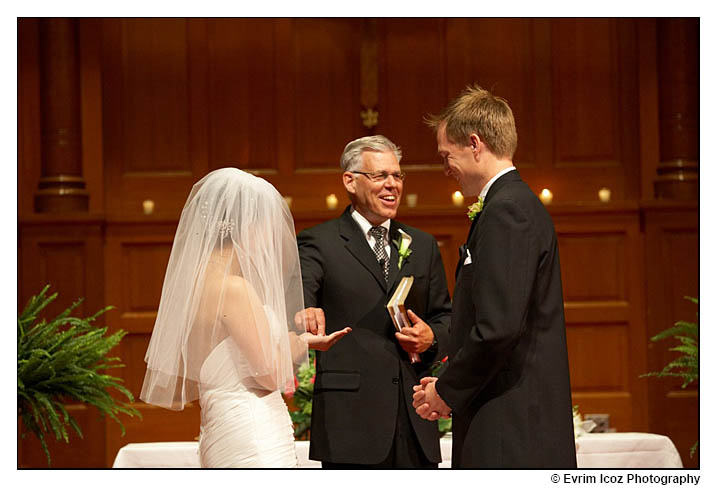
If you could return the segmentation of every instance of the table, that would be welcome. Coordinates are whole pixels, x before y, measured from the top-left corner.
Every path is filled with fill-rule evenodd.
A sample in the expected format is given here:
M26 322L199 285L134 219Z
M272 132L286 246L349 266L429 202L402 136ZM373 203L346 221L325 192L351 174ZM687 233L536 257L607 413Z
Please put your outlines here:
M166 442L132 443L126 445L120 449L113 463L113 468L200 468L198 442ZM298 463L299 468L321 468L321 462L309 459L309 441L295 441ZM440 444L443 462L438 467L445 468L451 468L451 438L442 438Z
M577 463L579 468L684 468L679 454L670 438L662 435L647 433L587 433L577 438Z
M683 468L681 459L672 441L666 436L647 433L603 433L599 434L584 434L577 439L577 460L579 468ZM198 442L154 442L152 443L130 443L119 450L112 468L199 468ZM309 441L296 441L296 446L299 468L320 468L322 463L308 459ZM440 442L443 462L438 467L448 469L451 465L451 438L443 437Z

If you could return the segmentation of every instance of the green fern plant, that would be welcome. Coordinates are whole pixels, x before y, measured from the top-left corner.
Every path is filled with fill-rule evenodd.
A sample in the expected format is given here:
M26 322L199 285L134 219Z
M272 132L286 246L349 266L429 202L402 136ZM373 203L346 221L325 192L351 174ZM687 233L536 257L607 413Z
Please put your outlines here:
M696 322L678 321L671 327L652 337L651 341L655 342L669 338L673 338L678 340L680 344L669 349L669 351L674 351L682 354L665 365L661 371L651 372L641 375L643 377L653 376L654 377L677 377L683 380L682 388L684 388L698 379L699 375L698 344L698 336L699 328L697 311ZM698 305L698 299L686 296L684 298L692 302L693 304ZM694 454L698 443L697 440L690 450L691 458Z
M652 337L651 341L655 342L669 338L674 338L678 340L680 344L668 350L682 353L682 355L668 363L661 371L647 373L641 376L670 377L678 377L683 379L682 389L698 379L698 322L677 321L674 326L667 329ZM698 306L698 299L686 296L685 298Z
M46 285L38 295L31 298L18 318L17 332L18 374L17 378L18 412L26 431L34 434L40 441L50 467L51 461L45 435L54 434L56 440L63 440L69 444L68 425L82 438L82 432L75 419L67 411L64 404L70 401L84 402L97 408L102 415L107 415L119 423L124 436L124 427L118 417L118 413L141 417L139 412L126 403L115 400L107 390L114 389L122 393L131 403L134 399L130 391L120 384L122 379L104 374L104 370L125 366L118 363L119 358L106 356L109 351L118 344L126 332L120 330L106 337L107 327L97 327L91 324L97 317L114 307L109 306L86 318L71 317L70 313L82 303L82 298L50 321L43 319L38 322L38 315L57 298L57 293L46 297L50 285Z

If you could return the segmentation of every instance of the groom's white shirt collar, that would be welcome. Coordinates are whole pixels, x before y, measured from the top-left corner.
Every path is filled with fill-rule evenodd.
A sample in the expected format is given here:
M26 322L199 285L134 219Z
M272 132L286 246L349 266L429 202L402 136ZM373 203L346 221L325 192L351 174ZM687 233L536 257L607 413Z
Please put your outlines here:
M368 231L374 226L352 206L351 211L351 215L360 227L371 248L374 246L374 237ZM384 244L387 249L387 255L390 255L389 234L391 219L388 219L379 226L386 228L387 232Z
M493 177L489 181L484 187L481 191L479 197L484 200L491 186L498 178L511 171L517 169L513 166L511 166L502 170Z

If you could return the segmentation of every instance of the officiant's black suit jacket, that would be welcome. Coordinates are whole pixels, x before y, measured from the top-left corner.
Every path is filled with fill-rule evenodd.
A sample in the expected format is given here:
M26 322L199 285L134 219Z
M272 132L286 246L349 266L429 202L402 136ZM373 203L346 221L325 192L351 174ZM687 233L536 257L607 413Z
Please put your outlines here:
M483 210L472 226L466 246L472 262L463 265L468 255L464 250L460 260L453 300L450 342L449 365L436 383L436 388L442 398L452 409L453 425L452 467L481 468L576 468L570 387L558 246L552 221L544 207L514 169L496 180L485 198Z
M411 406L414 385L419 382L419 378L428 375L431 362L446 356L448 349L448 327L451 307L443 266L436 241L431 235L392 220L389 234L390 240L399 240L399 228L412 237L411 254L398 270L398 251L392 243L388 287L379 264L359 226L351 217L349 206L340 217L301 232L298 236L298 243L306 307L321 307L325 312L327 334L347 326L352 327L352 332L337 342L329 351L317 353L317 375L315 380L311 430L310 458L334 463L377 464L386 460L392 446L398 409L407 408L411 422L422 449L428 460L437 464L441 460L437 424L419 418ZM422 362L411 366L409 358L394 336L395 329L386 308L386 303L403 276L414 275L414 283L405 304L432 328L438 343L438 351L422 353ZM407 401L400 402L400 387Z

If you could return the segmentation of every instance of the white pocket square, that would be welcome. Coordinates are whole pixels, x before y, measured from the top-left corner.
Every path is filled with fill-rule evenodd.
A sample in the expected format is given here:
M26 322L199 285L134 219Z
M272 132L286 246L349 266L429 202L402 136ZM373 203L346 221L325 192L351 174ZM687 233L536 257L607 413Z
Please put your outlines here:
M470 252L468 249L466 250L467 256L464 261L463 265L467 265L472 263L471 254L470 256Z

